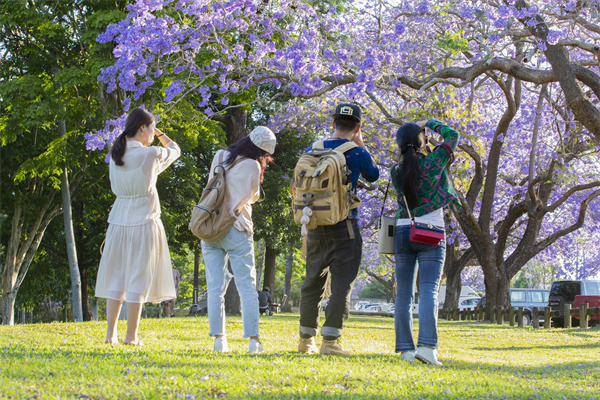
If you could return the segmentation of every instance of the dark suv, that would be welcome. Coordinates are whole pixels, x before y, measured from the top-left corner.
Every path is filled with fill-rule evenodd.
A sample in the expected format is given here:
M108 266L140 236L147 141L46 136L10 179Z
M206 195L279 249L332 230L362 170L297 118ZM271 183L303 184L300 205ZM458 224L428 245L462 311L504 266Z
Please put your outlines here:
M532 322L533 308L538 307L540 311L540 320L543 321L543 313L548 301L549 290L545 289L519 288L511 288L509 293L510 293L511 306L516 308L523 307L524 309L523 321L524 325L530 325ZM485 294L477 305L484 307L486 306Z
M596 280L565 280L563 281L556 281L552 284L548 301L548 305L552 311L559 311L560 317L553 318L554 327L564 327L564 304L573 304L576 295L600 295L600 281Z

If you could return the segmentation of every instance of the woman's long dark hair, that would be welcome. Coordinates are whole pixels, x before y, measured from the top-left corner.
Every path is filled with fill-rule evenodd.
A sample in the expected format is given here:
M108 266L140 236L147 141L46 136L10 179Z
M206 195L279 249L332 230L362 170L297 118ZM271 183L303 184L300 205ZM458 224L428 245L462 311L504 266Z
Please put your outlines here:
M122 159L126 149L126 138L135 136L140 127L149 125L155 121L155 117L147 111L141 108L136 108L130 112L127 118L126 117L125 127L123 131L114 142L111 149L111 157L117 166L121 166L125 164Z
M401 187L405 196L410 209L415 208L418 203L417 187L421 175L421 171L418 165L418 161L422 154L422 152L425 147L425 140L421 129L416 123L407 123L400 126L396 134L396 140L400 150L400 172L397 176L397 185Z
M273 162L273 158L270 154L256 146L251 140L249 136L248 136L228 146L227 150L229 153L228 157L225 161L225 165L231 165L239 155L256 160L260 163L263 170L267 167L265 166Z

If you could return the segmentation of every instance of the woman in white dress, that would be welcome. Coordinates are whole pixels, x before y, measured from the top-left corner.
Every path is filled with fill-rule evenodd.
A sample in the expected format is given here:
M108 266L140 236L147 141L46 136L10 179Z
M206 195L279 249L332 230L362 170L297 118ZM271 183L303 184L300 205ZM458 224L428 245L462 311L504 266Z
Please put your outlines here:
M207 303L210 331L209 335L215 337L214 348L216 352L230 352L226 337L225 324L224 296L231 277L226 262L230 262L242 307L243 337L249 338L248 353L258 353L264 350L259 338L259 308L256 288L252 212L252 204L259 200L261 191L260 186L263 180L263 174L268 164L273 161L272 155L276 144L276 137L270 129L260 126L252 131L248 137L242 139L231 145L225 150L220 150L216 153L212 163L209 179L213 176L216 165L223 163L228 170L226 176L226 188L230 197L230 212L235 213L237 220L224 238L213 242L202 241L202 251L205 262L205 269L207 285Z
M134 345L142 344L138 336L138 329L142 306L146 302L159 302L175 298L176 294L172 275L170 255L163 225L160 219L160 205L156 187L157 176L180 156L180 150L177 144L156 128L154 115L140 108L135 108L127 117L124 130L116 139L111 150L111 158L109 167L111 188L117 197L108 218L109 225L106 236L106 240L98 271L95 293L99 297L107 299L107 330L106 343L114 344L118 342L116 326L123 300L126 302L127 320L127 331L124 343ZM163 147L150 146L156 135Z

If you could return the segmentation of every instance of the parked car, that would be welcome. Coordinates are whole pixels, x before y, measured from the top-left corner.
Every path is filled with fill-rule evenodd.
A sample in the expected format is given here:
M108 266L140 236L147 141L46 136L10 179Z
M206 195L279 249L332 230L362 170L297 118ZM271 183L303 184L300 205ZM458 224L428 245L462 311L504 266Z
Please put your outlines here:
M383 300L379 301L372 301L374 300L368 301L363 301L361 300L351 306L352 311L367 312L378 312L382 304L385 304Z
M478 293L469 286L463 285L461 287L461 291L459 295L459 304L461 300L460 299L467 298L471 298L476 297L478 300L480 297ZM446 284L441 285L438 293L438 306L440 309L443 308L445 299L446 291Z
M600 307L600 295L576 295L573 304L573 308L579 308L581 304L586 303L588 304L588 308ZM591 326L600 324L600 314L588 314L590 327ZM579 315L575 315L574 318L579 320L580 316Z
M516 288L510 289L510 302L511 306L517 308L524 307L523 324L528 325L532 324L533 308L538 307L540 311L540 321L543 321L543 311L544 311L548 301L550 291L546 289ZM477 305L484 307L486 306L485 294Z
M548 305L552 311L557 311L560 313L560 317L553 318L554 327L564 327L564 305L569 304L573 305L576 296L595 296L600 295L600 280L563 280L553 282L551 287L548 301Z
M365 305L364 309L358 311L371 312L378 312L379 310L379 305L375 304L370 304L366 306Z
M374 304L370 301L357 301L353 306L352 308L357 311L364 311L367 306L370 306Z
M480 300L480 297L469 297L465 298L460 298L459 300L458 307L460 311L470 309L474 309L478 304Z
M366 311L371 312L394 312L395 306L393 303L378 303L380 304L375 304L369 305L366 309Z
M475 298L477 302L481 297L469 286L461 286L461 290L459 300L459 306L463 300L471 299ZM441 309L444 307L444 303L446 291L446 284L441 285L438 293L438 308ZM414 301L412 307L412 313L413 317L418 317L419 309L419 295L415 288ZM475 301L475 305L470 306L473 308L478 304Z

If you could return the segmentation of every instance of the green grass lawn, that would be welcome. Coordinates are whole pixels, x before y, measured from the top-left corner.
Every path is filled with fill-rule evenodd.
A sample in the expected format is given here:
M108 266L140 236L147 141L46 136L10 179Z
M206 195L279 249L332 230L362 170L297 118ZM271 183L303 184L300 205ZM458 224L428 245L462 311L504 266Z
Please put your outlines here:
M145 344L141 349L120 345L112 347L104 344L105 322L37 324L0 327L0 398L32 398L55 399L84 398L131 399L258 398L437 399L600 399L600 330L595 330L514 328L486 323L440 321L440 360L445 364L442 368L400 361L394 350L393 318L351 316L344 329L343 346L353 352L352 358L296 354L298 315L280 314L272 317L261 317L262 340L267 352L259 355L247 355L247 340L242 338L241 317L227 317L229 342L232 352L228 354L212 353L212 339L208 337L208 319L200 317L142 320L140 335ZM126 326L121 321L119 329L122 340Z

